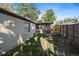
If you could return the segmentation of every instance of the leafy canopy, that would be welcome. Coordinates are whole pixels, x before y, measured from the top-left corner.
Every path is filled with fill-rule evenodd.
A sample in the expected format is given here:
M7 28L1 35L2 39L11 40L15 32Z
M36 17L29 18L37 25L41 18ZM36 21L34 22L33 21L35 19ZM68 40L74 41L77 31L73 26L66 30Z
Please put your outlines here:
M56 20L56 18L52 9L48 9L46 12L41 18L44 22L54 22L52 21Z
M41 12L32 4L29 4L21 3L19 8L17 9L17 13L25 17L28 17L32 19L32 20L36 20L38 18L38 14Z
M75 18L66 18L65 17L64 22L77 22L77 19Z

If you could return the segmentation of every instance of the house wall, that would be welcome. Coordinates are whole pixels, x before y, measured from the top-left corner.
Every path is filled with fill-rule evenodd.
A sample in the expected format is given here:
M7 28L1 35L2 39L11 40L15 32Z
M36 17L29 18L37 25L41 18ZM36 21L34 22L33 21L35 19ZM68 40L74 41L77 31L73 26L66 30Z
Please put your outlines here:
M8 51L13 48L17 46L18 46L19 42L23 40L27 40L33 36L33 33L35 33L35 24L31 23L30 24L30 31L29 33L28 28L25 28L25 24L30 23L25 21L24 21L20 19L7 15L3 14L0 13L0 55L2 53L6 53L4 52ZM26 30L27 30L27 31L26 32Z

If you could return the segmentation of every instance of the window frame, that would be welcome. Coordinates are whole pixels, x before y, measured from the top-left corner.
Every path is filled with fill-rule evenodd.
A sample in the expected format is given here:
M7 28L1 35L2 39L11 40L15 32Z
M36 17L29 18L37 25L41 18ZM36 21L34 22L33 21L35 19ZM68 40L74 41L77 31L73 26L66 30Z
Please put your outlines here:
M29 22L25 22L25 32L30 32L30 23ZM27 30L26 31L26 29L27 29Z

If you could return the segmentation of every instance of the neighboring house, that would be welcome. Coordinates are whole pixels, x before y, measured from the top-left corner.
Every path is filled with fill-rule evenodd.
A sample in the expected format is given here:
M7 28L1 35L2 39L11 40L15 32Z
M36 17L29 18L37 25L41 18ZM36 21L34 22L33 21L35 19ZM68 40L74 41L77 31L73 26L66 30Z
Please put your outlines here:
M33 36L35 32L36 28L35 27L35 22L29 19L30 18L25 18L23 17L8 11L1 8L0 9L0 54L5 53L7 51L8 51L13 48L19 45L22 41L27 40Z

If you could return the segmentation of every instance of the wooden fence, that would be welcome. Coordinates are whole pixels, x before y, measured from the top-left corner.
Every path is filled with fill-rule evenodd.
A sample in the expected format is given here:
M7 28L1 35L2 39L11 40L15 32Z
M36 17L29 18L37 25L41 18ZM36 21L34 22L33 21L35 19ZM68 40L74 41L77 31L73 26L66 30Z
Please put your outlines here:
M75 42L77 43L75 44L79 44L79 23L76 23L72 24L64 24L56 26L58 27L57 30L58 28L57 33L58 33L62 36L61 37L69 39L71 39ZM56 28L56 27L55 26L55 28Z

